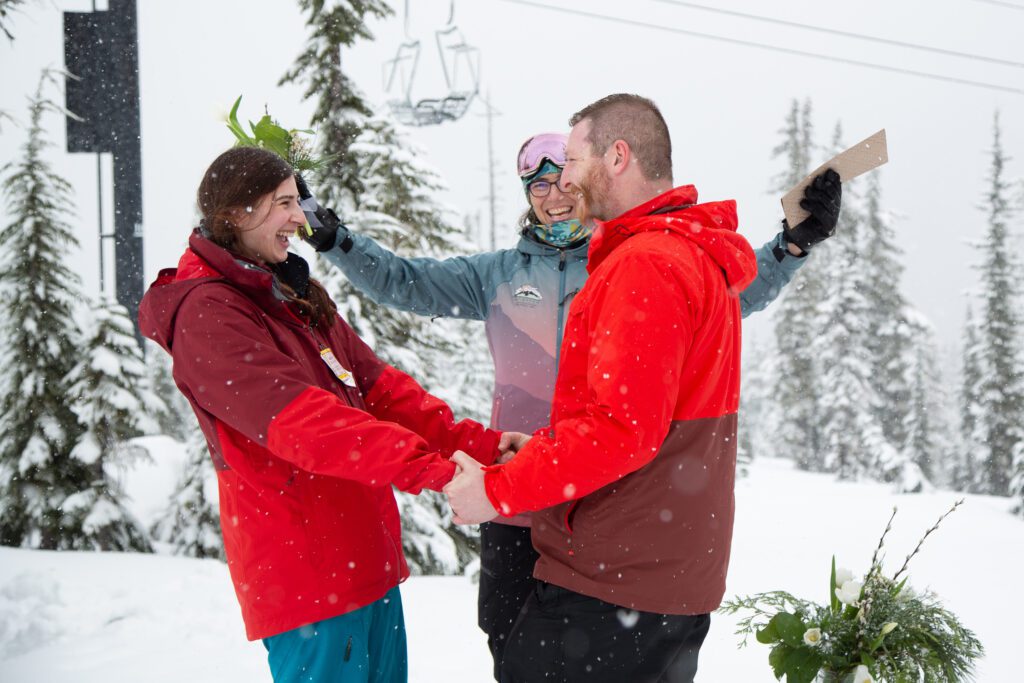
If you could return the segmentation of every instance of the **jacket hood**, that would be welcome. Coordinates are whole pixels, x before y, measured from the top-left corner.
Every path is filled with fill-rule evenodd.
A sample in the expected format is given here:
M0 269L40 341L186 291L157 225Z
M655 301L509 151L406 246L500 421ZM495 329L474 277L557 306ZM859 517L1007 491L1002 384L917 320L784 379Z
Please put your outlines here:
M734 291L743 291L757 276L757 265L753 250L745 238L737 233L738 221L735 200L697 204L697 190L692 184L671 189L609 221L595 221L595 231L590 243L588 271L592 273L595 268L629 237L643 232L658 231L671 231L698 245L722 269L729 287Z
M255 264L238 258L232 253L210 241L196 229L189 238L189 246L179 260L177 268L162 269L145 294L139 306L139 327L143 336L152 339L170 353L172 347L176 314L187 295L197 287L214 282L226 283L242 291L265 310L283 309L282 303L274 292L274 277L271 272Z

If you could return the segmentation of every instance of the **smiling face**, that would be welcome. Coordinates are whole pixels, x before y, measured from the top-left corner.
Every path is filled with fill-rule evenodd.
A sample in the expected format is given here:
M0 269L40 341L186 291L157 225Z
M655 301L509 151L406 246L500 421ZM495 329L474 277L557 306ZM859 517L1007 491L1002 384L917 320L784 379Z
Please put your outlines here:
M262 263L280 263L287 259L288 254L289 238L294 235L297 229L305 224L305 216L298 203L298 191L294 177L288 177L276 187L273 192L263 196L254 206L237 210L242 214L236 222L239 228L238 245L244 255Z
M566 163L562 175L562 181L568 192L576 196L581 195L588 219L608 220L620 213L612 206L611 189L612 179L605 162L606 155L602 156L595 155L589 139L590 121L585 119L572 128L569 136L566 152Z
M536 178L531 182L543 181L549 184L551 190L545 197L537 197L527 191L530 203L539 221L545 225L551 225L556 222L570 220L578 217L576 196L570 193L563 192L560 186L560 173L548 173Z
M608 152L600 156L594 154L594 148L589 139L591 123L586 119L574 126L569 133L568 142L565 146L565 167L562 171L562 184L572 196L582 197L584 219L610 220L622 212L621 208L617 206L612 195L612 178L608 168Z

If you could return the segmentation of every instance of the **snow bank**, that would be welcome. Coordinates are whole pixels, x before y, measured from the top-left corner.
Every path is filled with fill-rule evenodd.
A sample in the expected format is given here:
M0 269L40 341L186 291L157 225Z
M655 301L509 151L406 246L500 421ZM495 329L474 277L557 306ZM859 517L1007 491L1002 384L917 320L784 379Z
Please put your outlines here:
M109 683L118 681L252 683L270 682L261 643L247 643L225 565L214 561L150 555L103 553L59 553L0 548L0 681L7 683ZM738 484L736 527L728 594L784 589L811 599L825 600L831 556L856 572L864 572L893 505L900 506L887 546L886 570L896 572L921 535L958 496L945 491L901 496L878 484L839 484L827 476L796 472L784 461L760 460L751 465L751 476ZM1010 503L1005 499L969 495L966 503L932 535L909 569L912 586L933 589L979 636L988 652L976 679L985 683L1014 683L1019 680L1019 616L1024 610L1024 598L1014 589L1024 565L1024 523L1007 514ZM414 577L402 587L409 631L411 680L417 683L480 683L491 679L486 643L475 622L476 587L463 577ZM739 651L731 617L716 616L702 652L699 680L706 682L773 682L767 663L768 648L754 643Z

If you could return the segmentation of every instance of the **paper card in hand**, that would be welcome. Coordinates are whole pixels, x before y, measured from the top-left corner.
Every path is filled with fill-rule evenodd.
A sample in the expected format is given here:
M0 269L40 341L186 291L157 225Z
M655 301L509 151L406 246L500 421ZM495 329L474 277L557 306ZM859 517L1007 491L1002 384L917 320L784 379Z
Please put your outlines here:
M784 195L781 200L785 217L790 226L796 226L809 216L809 212L800 207L800 202L804 197L804 189L820 174L830 167L839 174L843 183L888 162L885 128L866 139L844 151L823 164Z

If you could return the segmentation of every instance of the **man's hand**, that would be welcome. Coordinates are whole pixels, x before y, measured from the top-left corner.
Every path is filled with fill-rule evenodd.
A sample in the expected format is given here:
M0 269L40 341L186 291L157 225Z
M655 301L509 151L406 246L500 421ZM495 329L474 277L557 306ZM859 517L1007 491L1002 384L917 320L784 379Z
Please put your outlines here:
M503 464L509 462L515 455L520 450L531 440L531 435L515 432L502 432L498 446L500 455L495 462L499 464Z
M804 197L800 202L800 206L812 214L795 227L789 226L788 221L783 221L785 239L792 245L796 245L804 252L808 252L816 244L833 235L840 214L842 187L840 177L834 170L828 169L816 177L805 190Z
M307 225L299 230L299 236L318 251L327 251L335 246L339 229L348 231L333 210L319 205L313 196L301 175L296 175L296 182L299 192L299 202L307 221Z
M456 476L441 490L447 495L454 514L454 521L458 524L476 524L489 521L497 517L498 513L491 504L484 490L484 474L481 464L462 451L456 451L451 460L457 465Z

